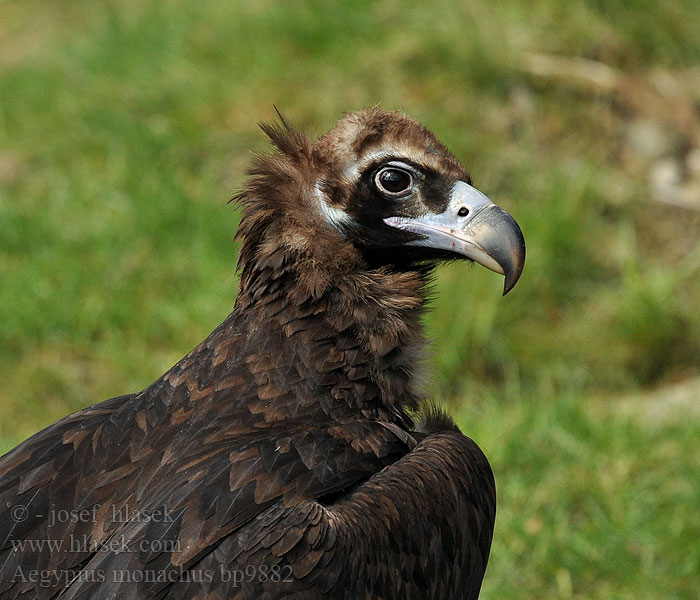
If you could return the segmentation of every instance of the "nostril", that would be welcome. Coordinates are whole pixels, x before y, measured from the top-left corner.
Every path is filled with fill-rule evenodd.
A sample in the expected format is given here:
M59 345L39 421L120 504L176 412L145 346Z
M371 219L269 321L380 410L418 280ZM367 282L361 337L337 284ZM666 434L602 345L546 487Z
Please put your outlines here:
M461 207L458 212L458 216L462 217L466 217L469 213L469 209L465 207Z

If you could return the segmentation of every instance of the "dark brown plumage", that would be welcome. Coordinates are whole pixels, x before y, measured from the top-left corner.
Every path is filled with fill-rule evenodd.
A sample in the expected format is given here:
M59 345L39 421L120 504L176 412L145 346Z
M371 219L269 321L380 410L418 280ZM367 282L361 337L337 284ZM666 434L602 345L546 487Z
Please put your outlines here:
M240 227L240 286L234 310L208 338L145 390L84 409L44 429L0 459L0 597L4 599L153 598L446 599L477 598L489 554L495 511L495 486L483 452L437 409L424 408L418 373L424 345L420 321L427 277L435 261L463 256L506 274L506 292L517 281L524 259L523 239L514 221L472 188L465 170L427 129L404 115L371 109L348 115L315 143L288 126L263 126L277 150L258 159L238 200L244 210Z

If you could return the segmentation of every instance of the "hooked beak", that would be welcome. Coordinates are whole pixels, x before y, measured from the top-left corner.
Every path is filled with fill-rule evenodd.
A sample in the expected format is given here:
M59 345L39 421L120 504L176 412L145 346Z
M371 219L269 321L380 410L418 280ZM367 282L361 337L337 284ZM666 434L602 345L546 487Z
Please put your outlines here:
M390 217L383 220L388 225L409 232L417 234L422 238L407 243L411 245L423 246L453 252L469 258L495 272L505 275L504 295L514 287L522 273L525 257L525 242L521 231L515 220L504 210L492 203L490 199L473 187L459 180L453 187L448 205L445 211L439 214L429 213L419 217Z

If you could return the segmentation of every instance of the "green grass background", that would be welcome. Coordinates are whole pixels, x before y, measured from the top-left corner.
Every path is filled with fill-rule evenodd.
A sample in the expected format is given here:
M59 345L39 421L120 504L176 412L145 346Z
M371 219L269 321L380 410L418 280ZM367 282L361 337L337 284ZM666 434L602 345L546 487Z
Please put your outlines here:
M438 272L434 310L426 322L434 344L432 392L457 414L463 430L477 440L492 461L500 493L497 523L483 598L700 598L700 386L687 402L671 403L665 391L695 381L700 371L700 223L695 212L656 203L650 197L646 163L631 152L624 133L637 114L615 96L532 76L526 65L530 53L601 61L643 85L654 73L700 79L700 4L694 0L621 0L300 2L198 0L138 1L0 1L0 450L4 451L65 414L109 397L143 388L201 340L227 315L234 302L236 211L226 202L241 184L252 151L268 147L255 122L274 119L274 103L293 121L319 135L346 111L381 102L384 108L400 108L429 125L468 167L478 187L516 216L529 244L526 270L516 289L502 300L500 276L455 264ZM674 107L639 105L646 120L666 123Z

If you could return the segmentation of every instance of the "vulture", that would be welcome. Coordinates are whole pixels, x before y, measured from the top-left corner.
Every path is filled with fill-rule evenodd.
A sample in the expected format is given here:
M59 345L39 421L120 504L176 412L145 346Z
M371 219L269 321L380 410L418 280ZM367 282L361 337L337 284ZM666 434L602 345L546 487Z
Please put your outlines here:
M422 366L426 343L422 323L433 268L443 260L473 261L505 276L504 294L515 285L523 269L525 247L521 230L511 216L474 187L466 170L428 129L408 116L375 107L347 114L315 141L286 122L260 125L275 148L255 158L246 183L235 199L241 207L238 292L232 312L205 340L143 391L109 399L67 416L27 439L0 459L0 599L13 599L301 599L477 599L491 547L496 501L493 473L482 451L425 393Z

